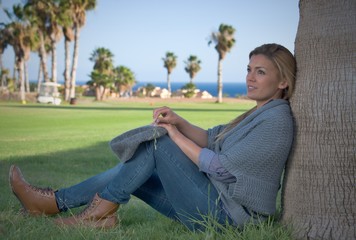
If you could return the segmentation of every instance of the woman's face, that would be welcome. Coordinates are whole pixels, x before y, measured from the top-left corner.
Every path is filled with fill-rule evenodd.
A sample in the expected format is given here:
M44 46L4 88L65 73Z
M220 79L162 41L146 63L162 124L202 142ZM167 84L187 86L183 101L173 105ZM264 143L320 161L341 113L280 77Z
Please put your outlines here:
M281 98L283 89L287 87L287 82L282 79L277 68L268 58L261 54L256 55L252 55L248 64L247 69L246 83L247 85L247 97L257 102L257 108L259 108L270 100L273 99Z

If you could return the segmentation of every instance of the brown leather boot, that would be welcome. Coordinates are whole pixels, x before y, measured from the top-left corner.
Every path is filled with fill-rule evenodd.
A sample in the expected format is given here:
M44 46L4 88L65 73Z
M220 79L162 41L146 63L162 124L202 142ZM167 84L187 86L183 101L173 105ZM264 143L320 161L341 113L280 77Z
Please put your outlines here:
M55 224L73 226L79 225L92 227L97 228L111 228L115 226L118 220L117 217L116 212L119 207L119 205L101 198L96 194L91 203L80 213L71 217L65 218L59 218L55 220Z
M24 208L25 211L31 215L42 215L40 214L51 215L56 214L60 212L57 206L53 189L47 188L47 189L35 187L26 182L20 170L16 165L11 165L9 173L9 180L12 191L18 199Z

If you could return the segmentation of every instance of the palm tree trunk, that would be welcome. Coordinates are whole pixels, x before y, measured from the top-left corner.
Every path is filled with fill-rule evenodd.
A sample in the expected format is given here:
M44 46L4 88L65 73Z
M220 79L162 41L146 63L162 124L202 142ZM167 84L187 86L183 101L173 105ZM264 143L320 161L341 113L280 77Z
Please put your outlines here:
M15 56L13 71L13 77L12 77L14 84L14 90L16 91L18 88L18 79L16 75L18 71L17 63L16 58ZM16 53L15 51L15 55L16 57Z
M96 99L94 100L98 101L102 101L104 99L105 89L102 85L99 85L95 87L95 97Z
M27 90L25 90L28 94L30 91L30 87L29 78L27 61L24 61L24 72L25 84L26 88L25 89Z
M95 100L98 101L99 101L100 95L100 90L99 86L96 86L95 89Z
M18 74L20 85L20 99L23 104L27 103L26 102L25 93L24 73L24 60L22 59L18 59L17 62L17 66Z
M0 51L0 69L2 72L3 67L4 69L3 64L3 51Z
M65 101L69 101L70 99L70 88L71 84L70 73L70 42L66 37L65 42L65 69L64 74L65 84L65 95L64 97Z
M223 92L222 75L222 59L220 58L218 62L218 80L217 84L218 98L217 102L220 103L224 102L223 101L223 97L222 92Z
M0 69L1 75L0 73L1 79L1 84L0 86L3 87L5 86L3 79L4 80L3 74L4 75L3 69L4 71L3 63L3 59L2 61L3 55L3 51L0 51Z
M49 82L50 81L48 75L47 66L46 64L47 60L47 56L45 48L44 37L42 32L40 31L39 30L40 42L40 60L42 68L44 78L45 82Z
M3 70L2 72L1 79L1 86L4 87L7 85L6 81L7 75L7 71L6 74Z
M56 42L54 41L51 42L52 52L52 81L55 83L57 83L57 59Z
M317 0L313 1L300 0L300 18L295 45L295 51L298 68L295 93L291 101L291 106L295 117L296 131L294 144L290 158L287 165L282 195L282 203L283 209L282 220L286 223L291 223L296 231L296 238L311 239L356 239L356 207L355 203L356 195L356 106L356 85L355 70L356 36L355 32L356 26L356 4L354 0L331 1Z
M100 100L103 101L105 99L106 89L105 87L101 86L101 93Z
M55 83L57 83L57 57L56 44L55 40L53 41L52 39L51 43L52 49L52 81ZM54 89L54 92L57 93L58 93L58 90L57 85Z
M74 50L73 57L73 61L71 75L71 83L70 96L71 98L75 98L76 77L76 73L77 69L79 54L79 44L80 28L78 27L76 27L75 31Z
M171 86L170 77L170 73L168 73L167 76L167 89L169 92L170 94L171 92Z
M38 72L37 88L37 93L38 93L40 92L41 84L43 76L43 70L40 64Z

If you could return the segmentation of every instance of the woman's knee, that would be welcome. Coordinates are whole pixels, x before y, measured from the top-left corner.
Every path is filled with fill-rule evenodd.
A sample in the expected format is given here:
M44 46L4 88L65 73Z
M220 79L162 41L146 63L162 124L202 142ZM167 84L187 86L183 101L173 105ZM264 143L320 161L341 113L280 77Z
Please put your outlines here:
M154 150L159 151L155 153L159 153L162 152L169 155L171 155L172 153L173 156L178 154L179 155L185 155L175 142L167 135L161 136L163 137L158 138L156 142L154 142Z

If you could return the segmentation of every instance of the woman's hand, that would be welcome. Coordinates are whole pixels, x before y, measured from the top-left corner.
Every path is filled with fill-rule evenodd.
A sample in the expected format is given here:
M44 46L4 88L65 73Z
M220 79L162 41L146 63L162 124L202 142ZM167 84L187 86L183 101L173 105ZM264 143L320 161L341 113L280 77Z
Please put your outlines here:
M178 115L168 107L161 107L153 110L153 124L159 126L164 127L167 131L169 136L178 146L194 163L198 165L199 160L199 156L201 149L201 147L197 145L197 141L204 145L207 141L207 132L194 126L193 126L184 119Z
M166 129L170 138L174 141L175 141L175 139L179 136L177 135L182 135L176 127L175 125L163 123L158 123L155 125L160 126Z
M155 109L153 112L153 124L159 126L163 127L167 130L168 134L172 139L179 134L179 130L177 129L176 125L181 117L180 117L168 107L162 107Z
M165 124L169 124L177 126L182 119L182 118L173 111L168 107L161 107L153 110L153 123L158 125L163 123Z
M168 107L160 107L153 110L153 124L161 126L166 128L168 132L170 137L176 139L178 135L183 135L201 147L206 147L208 144L208 136L207 131L199 127L195 126L191 124Z

